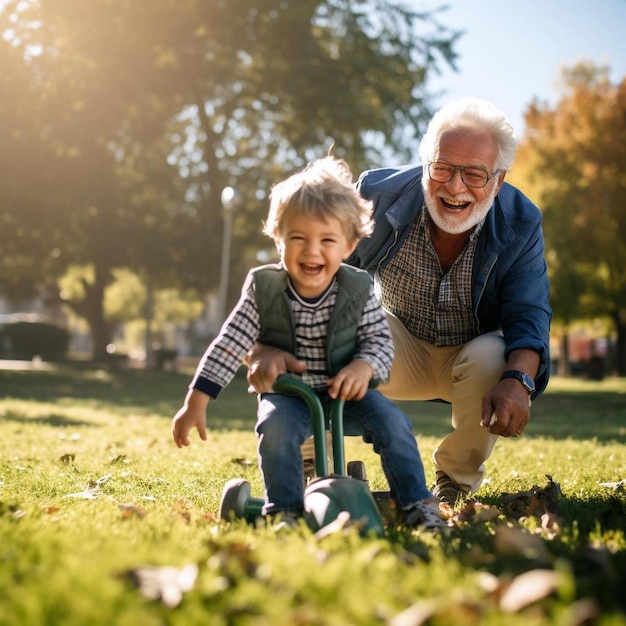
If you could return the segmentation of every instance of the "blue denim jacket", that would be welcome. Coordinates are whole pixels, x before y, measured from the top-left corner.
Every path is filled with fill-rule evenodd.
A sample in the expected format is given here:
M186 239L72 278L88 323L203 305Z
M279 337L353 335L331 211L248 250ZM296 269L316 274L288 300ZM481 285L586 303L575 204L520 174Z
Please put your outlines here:
M472 292L474 311L480 334L502 329L506 346L505 359L514 350L523 348L537 351L542 359L535 379L536 391L533 397L537 397L546 387L550 373L549 338L551 311L549 300L549 283L544 255L544 243L541 225L542 215L538 208L514 186L504 183L488 215L478 240L472 278ZM423 206L422 166L409 166L371 170L360 175L357 186L362 196L374 201L375 230L371 237L362 240L348 262L373 273L378 266L384 267L398 251Z

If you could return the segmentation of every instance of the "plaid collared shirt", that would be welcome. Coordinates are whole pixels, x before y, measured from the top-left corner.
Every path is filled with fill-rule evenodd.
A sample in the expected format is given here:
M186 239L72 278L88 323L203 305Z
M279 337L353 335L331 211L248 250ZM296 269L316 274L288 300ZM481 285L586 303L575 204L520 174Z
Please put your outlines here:
M232 380L240 366L244 357L259 337L260 318L251 281L235 308L223 326L218 336L207 349L200 362L190 386L202 390L214 399ZM335 278L325 293L315 300L304 300L289 285L287 289L294 315L296 330L296 357L306 362L307 369L303 374L292 374L316 390L326 390L329 376L326 367L326 339L329 319L336 301L339 284ZM373 377L383 382L387 382L394 355L393 343L385 314L372 285L357 328L357 350L353 358L365 360L373 368Z
M410 332L419 338L435 346L450 346L464 344L478 335L477 324L473 311L471 292L472 269L478 237L484 222L480 223L474 230L464 248L448 272L444 274L431 241L428 226L430 220L425 206L420 213L420 218L415 221L402 247L385 268L377 270L376 277L382 292L382 305L400 319Z

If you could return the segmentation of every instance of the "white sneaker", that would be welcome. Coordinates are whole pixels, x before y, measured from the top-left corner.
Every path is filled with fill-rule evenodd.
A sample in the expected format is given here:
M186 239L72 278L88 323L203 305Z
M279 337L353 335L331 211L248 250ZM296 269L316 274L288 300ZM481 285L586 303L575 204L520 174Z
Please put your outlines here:
M404 512L404 522L406 526L432 531L436 531L447 526L441 515L439 509L439 500L433 496L428 498L417 502Z

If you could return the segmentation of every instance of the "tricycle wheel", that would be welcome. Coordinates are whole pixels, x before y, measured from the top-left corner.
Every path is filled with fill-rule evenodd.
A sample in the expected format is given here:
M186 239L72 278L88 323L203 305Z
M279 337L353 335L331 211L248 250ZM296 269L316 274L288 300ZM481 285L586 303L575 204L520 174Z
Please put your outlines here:
M367 483L366 469L364 461L352 461L348 462L347 467L347 472L348 476L362 481Z
M232 479L224 486L219 508L219 517L224 520L230 521L234 518L244 518L246 515L246 506L251 494L251 486L249 482L244 479Z

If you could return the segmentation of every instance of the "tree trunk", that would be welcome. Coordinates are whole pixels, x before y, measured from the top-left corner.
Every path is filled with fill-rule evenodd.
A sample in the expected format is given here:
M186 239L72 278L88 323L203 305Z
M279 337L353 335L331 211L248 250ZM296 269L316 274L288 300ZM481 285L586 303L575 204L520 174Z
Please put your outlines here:
M112 336L112 325L105 319L104 304L104 299L105 289L111 281L111 274L109 268L96 264L94 282L88 289L86 296L86 301L85 316L89 326L92 340L93 354L92 353L93 360L101 360L106 359L108 355L107 347L111 342Z
M561 345L561 352L559 361L558 374L562 376L568 376L571 374L570 365L570 360L569 337L568 328L566 327L562 336Z
M146 280L146 299L144 309L145 335L144 339L145 355L145 368L154 367L155 363L155 359L152 332L152 323L154 308L154 294L151 277L149 275Z
M105 290L112 280L112 275L109 267L96 264L94 268L94 279L93 283L88 282L86 278L81 279L84 295L80 301L63 300L64 304L70 307L76 314L87 322L89 328L92 345L92 360L96 361L106 359L108 355L107 347L111 342L113 325L106 320L104 310L104 298Z
M618 311L613 315L617 336L615 358L615 362L618 376L622 377L626 377L626 311L622 310L623 311Z

